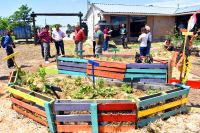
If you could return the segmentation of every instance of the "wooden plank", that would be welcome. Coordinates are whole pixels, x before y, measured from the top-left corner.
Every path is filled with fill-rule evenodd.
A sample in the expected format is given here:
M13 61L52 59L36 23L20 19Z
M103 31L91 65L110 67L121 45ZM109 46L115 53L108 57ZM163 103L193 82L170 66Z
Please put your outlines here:
M124 63L114 62L108 61L94 60L94 61L98 62L100 67L109 67L122 69L126 69L126 64ZM89 64L87 65L92 65L90 64Z
M48 73L58 74L58 69L55 69L45 68L45 72Z
M51 133L55 133L56 132L56 128L54 122L54 116L51 109L50 103L46 102L45 101L44 105L47 116L47 120L49 125L49 130L50 128Z
M98 67L94 66L94 69L97 70L109 71L120 72L125 72L125 69L112 68L104 67ZM92 67L93 66L89 65L88 64L87 69L92 69Z
M91 103L56 103L54 104L55 110L56 111L86 111L90 110L90 107Z
M58 65L63 66L75 67L82 68L87 68L87 64L80 64L76 63L62 62L58 62Z
M58 60L67 61L78 62L83 63L87 63L87 60L83 59L78 59L72 58L58 57Z
M166 109L179 105L186 103L187 103L188 99L189 98L184 98L184 99L176 101L162 105L157 107L145 110L141 111L138 111L138 118L149 115L149 114L153 114L154 113L159 112Z
M130 130L135 129L135 126L121 126L117 127L111 126L99 126L99 131L100 133L111 132L109 133L116 132L128 132Z
M134 64L127 64L126 67L127 69L134 68L160 68L167 69L167 65L163 64L155 64L141 63L136 63Z
M61 74L75 75L82 76L86 76L86 74L81 72L76 72L63 70L58 70L58 73Z
M159 96L150 98L145 100L142 100L140 101L138 106L141 107L145 106L158 102L173 98L179 96L186 94L190 93L189 92L189 89L183 89L185 90L181 90L170 93L168 93L164 95ZM143 98L145 98L144 96Z
M92 130L94 133L98 133L99 132L98 129L98 118L97 114L98 116L97 111L97 104L91 104L91 114L92 126Z
M124 76L124 74L109 72L97 70L94 70L94 75L97 76L101 77L110 78L116 79L123 80ZM87 70L87 74L90 75L92 75L92 70Z
M65 70L70 71L81 72L86 73L86 69L76 68L68 67L62 66L58 66L58 70Z
M167 71L166 69L126 69L125 72L129 72L138 73L165 73L166 75Z
M36 107L30 105L26 103L11 97L10 100L11 98L12 103L14 103L23 107L27 109L40 115L46 117L46 112Z
M4 60L7 60L14 57L15 56L19 54L20 53L16 52L4 58Z
M30 114L26 112L25 112L18 108L14 105L13 104L13 109L18 112L36 121L42 124L43 125L47 126L48 127L49 127L48 123Z
M148 74L125 74L125 77L136 78L160 78L158 79L162 78L166 78L166 75L162 75Z
M144 82L155 83L165 83L167 81L164 79L140 79L140 82Z
M57 125L57 132L78 132L83 131L92 132L92 126L89 126L85 125L87 126L83 125Z
M136 108L136 103L113 103L101 104L101 103L97 105L98 111L108 111L123 110L135 110Z
M187 113L192 112L200 112L200 108L192 107L187 107L186 109Z
M176 110L170 111L163 114L162 114L149 118L137 123L137 126L141 126L139 127L147 125L148 123L153 122L161 118L161 119L169 117L177 114L181 112L185 112L186 110L186 106L183 107Z
M82 114L78 115L56 115L56 121L59 122L91 122L91 114Z
M98 115L98 121L102 122L105 121L110 121L108 122L117 121L135 121L136 119L136 114L129 114L131 115L127 114L124 114L120 115Z
M191 88L195 88L200 89L200 81L196 81L188 80L187 82L187 86L191 86ZM179 80L177 79L170 79L169 83L172 84L170 83L176 82L174 83L179 83Z

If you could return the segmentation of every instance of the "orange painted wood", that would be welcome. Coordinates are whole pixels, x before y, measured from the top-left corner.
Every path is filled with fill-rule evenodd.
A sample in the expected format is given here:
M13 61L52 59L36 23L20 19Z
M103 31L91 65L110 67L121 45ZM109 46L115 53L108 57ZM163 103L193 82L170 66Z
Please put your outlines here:
M122 110L135 110L136 108L136 103L111 103L103 104L99 103L101 104L97 104L97 107L98 111L107 111Z
M112 78L116 79L123 80L124 76L124 74L117 73L111 72L102 71L98 70L94 70L94 75L96 76L108 78ZM92 75L92 70L87 70L87 74L90 75Z
M136 119L136 114L123 114L121 115L98 115L98 121L102 122L105 121L110 121L108 122L115 121L135 121Z
M94 69L97 70L109 71L118 72L125 72L125 69L112 68L104 67L98 67L94 66ZM88 69L92 69L92 65L88 65L87 68Z
M21 106L29 110L38 114L42 116L47 117L46 114L46 112L35 107L23 102L11 97L12 98L10 98L12 102Z
M126 69L126 63L113 62L107 61L93 60L97 62L98 62L100 67L111 67L115 68ZM92 64L87 64L90 65Z
M108 132L126 132L132 129L135 129L135 126L120 126L116 128L113 126L99 126L99 132L103 133Z
M25 112L13 105L13 109L22 114L40 123L48 127L49 127L48 123L30 114L26 112Z

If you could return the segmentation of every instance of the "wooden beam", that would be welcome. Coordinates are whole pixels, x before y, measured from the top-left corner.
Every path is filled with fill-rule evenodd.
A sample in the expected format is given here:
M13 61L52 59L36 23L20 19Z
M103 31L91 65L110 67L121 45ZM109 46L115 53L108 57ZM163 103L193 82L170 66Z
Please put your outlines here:
M191 86L191 88L195 88L200 89L200 81L196 81L188 80L187 83L188 86ZM169 83L172 84L170 83L176 82L174 83L179 83L179 80L177 79L170 79Z

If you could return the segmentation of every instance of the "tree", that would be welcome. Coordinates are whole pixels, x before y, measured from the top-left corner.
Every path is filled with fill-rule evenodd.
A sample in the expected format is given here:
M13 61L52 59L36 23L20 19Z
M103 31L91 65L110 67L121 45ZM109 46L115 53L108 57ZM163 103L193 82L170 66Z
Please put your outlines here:
M1 18L0 16L0 28L3 29L8 29L9 25L8 27L9 24L9 22L8 18L5 17Z
M69 24L67 26L70 30L72 26Z
M55 28L56 24L52 24L54 25L48 25L52 28ZM62 25L61 24L57 24L60 26L58 27L62 27Z
M30 8L26 5L22 5L19 9L19 11L15 11L13 15L10 16L10 20L12 21L12 25L17 27L18 26L23 26L25 30L25 33L26 41L28 41L27 35L26 26L30 25L31 22L33 22L32 17L30 17L30 13L32 9L33 8Z

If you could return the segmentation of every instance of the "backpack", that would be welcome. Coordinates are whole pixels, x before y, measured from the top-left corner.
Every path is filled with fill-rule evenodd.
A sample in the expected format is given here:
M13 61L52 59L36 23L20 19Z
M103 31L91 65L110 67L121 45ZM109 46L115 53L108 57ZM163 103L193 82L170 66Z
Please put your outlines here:
M4 49L5 47L4 43L5 41L5 36L2 36L1 43L1 45Z
M145 56L145 63L151 63L149 64L153 63L153 58L151 54L149 54Z
M142 63L142 59L143 60L140 56L140 54L136 52L135 58L135 62L138 63Z

